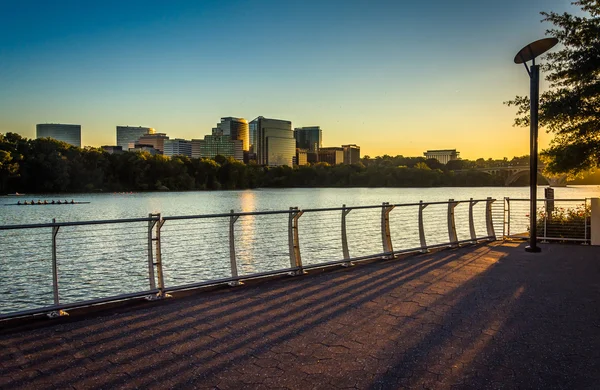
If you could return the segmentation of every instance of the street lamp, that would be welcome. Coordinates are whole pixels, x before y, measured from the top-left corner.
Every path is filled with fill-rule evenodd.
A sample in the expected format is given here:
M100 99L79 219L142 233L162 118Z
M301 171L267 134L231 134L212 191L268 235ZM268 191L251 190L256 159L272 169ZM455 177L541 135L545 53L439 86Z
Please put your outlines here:
M535 65L535 58L550 49L558 43L558 38L546 38L530 43L518 52L514 59L515 64L523 63L530 77L530 214L530 244L524 249L528 252L540 252L541 250L537 245L536 241L537 229L536 205L537 195L537 177L538 143L538 117L539 95L539 65ZM527 61L532 61L531 67L528 67Z

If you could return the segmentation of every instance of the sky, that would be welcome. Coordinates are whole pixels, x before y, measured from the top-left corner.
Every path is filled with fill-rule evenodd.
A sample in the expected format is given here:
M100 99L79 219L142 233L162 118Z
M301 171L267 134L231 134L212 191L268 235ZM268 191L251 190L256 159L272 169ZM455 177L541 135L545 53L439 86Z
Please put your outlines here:
M0 0L0 133L15 132L33 139L36 123L73 123L82 125L82 144L92 146L116 144L116 125L148 126L175 138L203 138L223 117L232 116L251 120L258 116L292 121L292 127L321 126L324 146L359 144L362 156L394 155L421 156L426 149L457 149L464 159L512 157L529 154L529 129L512 127L516 109L503 105L504 101L529 93L529 78L523 66L513 64L514 55L528 43L543 37L550 24L541 22L540 11L578 12L567 0L440 0L419 1L393 0L214 1L208 0L140 1ZM546 147L552 136L540 130L540 148Z

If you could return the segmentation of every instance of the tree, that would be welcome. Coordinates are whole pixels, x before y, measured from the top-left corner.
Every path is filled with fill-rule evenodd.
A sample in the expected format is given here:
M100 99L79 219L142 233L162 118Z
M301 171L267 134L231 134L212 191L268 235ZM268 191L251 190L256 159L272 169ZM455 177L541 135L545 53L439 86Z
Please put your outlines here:
M563 46L561 50L545 55L546 63L541 69L547 74L546 79L549 83L549 90L542 94L540 100L539 123L555 135L549 148L541 152L548 163L546 169L553 173L562 173L579 174L591 168L600 167L600 0L580 0L573 3L585 11L583 16L542 12L543 17L542 21L552 23L554 28L547 30L546 34L557 37ZM517 108L516 126L529 126L529 97L518 97L506 103Z

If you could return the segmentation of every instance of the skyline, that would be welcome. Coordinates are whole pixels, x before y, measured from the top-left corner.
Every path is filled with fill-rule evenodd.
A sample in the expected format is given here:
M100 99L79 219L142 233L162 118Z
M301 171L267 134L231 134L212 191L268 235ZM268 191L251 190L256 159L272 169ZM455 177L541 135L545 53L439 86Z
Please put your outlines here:
M567 0L509 0L499 4L485 4L472 0L457 1L451 4L439 0L423 4L399 4L395 2L333 1L283 5L273 1L178 2L176 7L152 2L129 1L124 7L113 1L89 5L65 0L56 5L37 2L5 4L0 26L0 133L12 131L34 139L36 123L73 123L82 125L82 145L97 146L116 143L116 125L148 126L177 138L194 139L210 133L216 119L233 115L251 120L258 116L290 120L293 127L322 126L324 145L359 144L363 155L421 155L427 149L458 149L464 159L513 157L529 154L529 129L512 127L515 110L501 103L518 95L528 95L529 83L525 70L511 62L516 52L526 44L543 36L547 25L540 23L539 11L576 12ZM540 130L540 148L546 147L551 136Z

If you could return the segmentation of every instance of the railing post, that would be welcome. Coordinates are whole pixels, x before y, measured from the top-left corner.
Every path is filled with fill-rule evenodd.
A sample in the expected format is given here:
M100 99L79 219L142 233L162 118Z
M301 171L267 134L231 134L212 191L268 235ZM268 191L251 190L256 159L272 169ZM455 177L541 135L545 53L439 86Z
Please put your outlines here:
M420 241L421 251L422 253L426 253L428 252L425 235L424 230L423 211L428 205L429 204L424 204L422 200L419 201L418 221L419 237Z
M56 307L60 304L59 296L58 281L57 249L57 236L60 226L56 225L56 219L52 218L52 222L55 226L52 226L52 265L53 287L53 302ZM65 311L61 310L56 310L47 314L48 317L53 318L69 315Z
M59 226L52 226L52 261L53 283L53 299L54 305L59 305L58 277L57 256L57 235L59 230ZM53 218L52 222L54 225L57 221Z
M236 256L235 247L234 224L238 220L239 216L234 215L234 211L233 209L229 211L231 214L229 224L229 245L230 261L231 273L233 278L238 278L238 274ZM230 286L238 286L244 284L238 280L235 280L229 283Z
M381 227L382 239L383 251L386 255L390 255L386 258L394 258L393 247L391 237L389 218L389 214L395 206L390 206L388 202L382 202L381 221Z
M495 200L490 197L487 197L486 202L486 220L487 234L489 238L489 241L495 241L496 237L493 224L492 213L492 204ZM510 233L510 219L509 221L509 235ZM509 218L510 216L510 207L509 209Z
M149 212L148 231L148 246L147 244L148 260L149 284L151 290L156 289L155 277L154 268L153 243L153 230L155 225L157 221L154 219L155 215Z
M158 298L164 298L169 296L165 292L164 278L162 262L161 241L161 229L165 222L162 218L160 213L156 214L158 221L156 222L155 239L156 267L158 283L158 287L159 291L157 295Z
M300 249L299 245L298 222L299 217L304 213L299 211L297 207L290 207L288 227L288 238L289 250L290 262L291 268L297 269L291 273L294 275L301 275L305 273L302 267L302 263Z
M546 197L544 200L545 204L544 223L544 234L543 238L544 242L548 242L546 241L547 237L547 228L548 210L548 200ZM535 218L535 223L537 223L537 215Z
M474 214L473 210L474 206L479 202L477 200L473 200L473 198L470 198L469 205L469 223L470 237L473 244L477 243L477 239L476 234L474 223Z
M506 238L510 238L510 214L511 216L510 209L510 199L509 197L505 197L506 217L506 229L505 227L506 232L503 232L504 236L503 238L506 237Z
M454 213L454 209L458 203L453 201L455 199L449 199L448 204L448 211L447 216L448 230L450 245L452 247L458 246L457 232L456 231Z
M349 251L348 247L346 223L346 217L352 209L347 209L345 203L342 208L341 223L341 234L342 246L343 256L346 260L350 259ZM344 266L349 266L354 265L349 261L341 264Z

